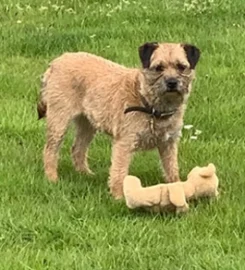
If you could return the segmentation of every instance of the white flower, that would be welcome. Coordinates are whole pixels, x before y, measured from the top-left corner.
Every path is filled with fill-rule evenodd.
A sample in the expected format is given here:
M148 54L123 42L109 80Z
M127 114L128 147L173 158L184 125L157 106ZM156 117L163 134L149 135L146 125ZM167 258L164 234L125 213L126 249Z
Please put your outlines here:
M190 139L193 140L197 140L197 136L191 136Z
M76 12L71 8L69 8L65 10L66 12L72 14L76 14Z
M31 10L32 9L30 5L28 5L30 4L26 5L26 10Z
M47 10L49 8L45 6L41 6L39 9L39 11L42 11L40 12Z
M127 5L131 4L130 3L129 1L125 0L122 1Z
M200 130L196 130L195 133L195 135L199 135L203 132Z
M17 24L21 24L23 22L21 20L17 20Z
M16 4L16 8L21 11L24 9L18 4Z
M184 125L184 127L183 128L187 130L189 130L193 128L193 125Z
M61 10L66 6L63 5L59 6L55 4L53 4L52 7L55 11Z

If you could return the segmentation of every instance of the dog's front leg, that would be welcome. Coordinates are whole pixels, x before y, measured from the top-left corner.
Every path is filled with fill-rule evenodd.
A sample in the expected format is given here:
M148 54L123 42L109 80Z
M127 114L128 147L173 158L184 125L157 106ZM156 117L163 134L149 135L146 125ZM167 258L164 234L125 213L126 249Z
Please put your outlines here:
M113 145L112 152L110 173L109 182L110 192L113 196L115 199L119 199L123 198L123 181L125 177L128 173L128 170L130 163L132 153L131 149L126 142L122 141L115 141Z
M158 150L160 155L162 165L165 173L167 183L168 182L175 182L180 181L179 175L178 158L178 139L171 139L166 142L163 143L158 146Z

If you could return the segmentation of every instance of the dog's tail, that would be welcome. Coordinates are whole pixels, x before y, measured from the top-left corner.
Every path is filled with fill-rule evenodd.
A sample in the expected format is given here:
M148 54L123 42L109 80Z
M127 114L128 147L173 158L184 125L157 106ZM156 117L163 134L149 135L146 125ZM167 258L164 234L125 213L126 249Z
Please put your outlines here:
M51 73L51 67L49 67L46 72L45 72L41 78L41 86L39 102L38 102L37 106L38 120L45 117L46 115L47 110L46 93L48 81L49 78Z
M47 106L46 103L44 103L42 99L41 99L37 105L38 119L39 121L42 117L43 119L46 115Z

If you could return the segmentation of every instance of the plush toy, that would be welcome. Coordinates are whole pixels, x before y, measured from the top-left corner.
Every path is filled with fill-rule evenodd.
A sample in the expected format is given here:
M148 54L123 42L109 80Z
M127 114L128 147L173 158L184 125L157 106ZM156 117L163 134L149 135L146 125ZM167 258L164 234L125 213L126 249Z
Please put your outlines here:
M155 211L153 212L170 211L174 211L179 213L188 211L189 207L187 202L191 199L196 199L202 197L218 197L218 187L219 181L216 172L216 167L211 163L205 167L196 167L191 170L187 177L187 181L163 184L160 184L148 187L142 187L140 179L134 176L129 175L125 177L123 186L126 203L127 206L132 209L141 207L147 209Z

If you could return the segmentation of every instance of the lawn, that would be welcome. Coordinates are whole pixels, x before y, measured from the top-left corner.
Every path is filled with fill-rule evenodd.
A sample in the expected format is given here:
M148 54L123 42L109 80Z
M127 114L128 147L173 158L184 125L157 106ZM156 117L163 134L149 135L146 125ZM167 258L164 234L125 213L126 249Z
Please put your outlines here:
M0 270L45 269L113 270L194 269L245 269L245 259L245 168L244 163L245 143L244 139L245 127L244 107L245 57L244 43L245 37L244 0L150 0L97 1L79 0L1 0L0 9L0 184ZM217 202L201 201L197 204L191 204L189 213L181 218L170 215L154 215L127 209L124 202L115 202L108 193L107 181L111 149L110 139L104 135L98 135L92 143L90 153L90 166L96 174L92 177L81 175L74 171L70 156L70 149L72 142L72 128L69 132L62 147L59 166L60 181L58 185L49 184L43 175L42 152L45 140L45 121L37 121L36 105L40 82L39 78L46 68L49 61L66 51L88 51L128 66L140 66L137 49L143 42L156 41L191 42L201 49L202 55L197 68L197 74L185 118L185 125L193 125L192 129L184 129L180 145L179 159L181 176L183 180L192 167L213 162L217 167L220 184L220 198ZM130 167L130 173L139 176L144 184L155 184L163 180L156 151L137 153ZM196 129L202 133L194 140Z

